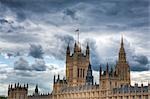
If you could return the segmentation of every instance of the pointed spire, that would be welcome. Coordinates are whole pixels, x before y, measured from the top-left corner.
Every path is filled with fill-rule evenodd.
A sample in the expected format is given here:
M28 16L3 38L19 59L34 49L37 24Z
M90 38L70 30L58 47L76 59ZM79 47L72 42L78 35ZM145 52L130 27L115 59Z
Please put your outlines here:
M91 68L91 64L89 62L88 70L93 70Z
M121 45L119 53L119 59L118 59L120 63L125 63L126 61L126 54L124 48L123 36L122 34L121 41Z
M76 43L75 41L74 49L74 53L77 52L81 52L81 50L80 43Z
M123 35L122 33L121 42L121 47L124 47L123 39Z
M102 68L100 64L99 73L99 80L101 80L102 72Z
M15 84L15 89L16 87L16 82Z
M100 68L99 70L100 76L102 72L102 68L100 64Z
M87 43L87 49L89 49L89 43Z
M9 83L8 89L10 89L10 85Z
M93 77L92 73L91 64L89 62L89 64L86 77L86 83L92 85L93 85Z
M67 54L70 54L70 49L69 44L68 42L67 50Z
M74 53L77 52L78 52L76 41L75 40L74 49Z
M87 43L86 51L86 55L89 55L90 51L89 48L89 44Z
M38 94L38 84L36 84L35 93L36 94Z
M56 79L54 74L53 84L54 83L55 85L55 79Z
M60 80L60 75L58 74L57 82L58 81Z
M27 89L28 87L28 82L27 84Z
M106 73L110 72L109 71L109 66L107 61L106 69Z

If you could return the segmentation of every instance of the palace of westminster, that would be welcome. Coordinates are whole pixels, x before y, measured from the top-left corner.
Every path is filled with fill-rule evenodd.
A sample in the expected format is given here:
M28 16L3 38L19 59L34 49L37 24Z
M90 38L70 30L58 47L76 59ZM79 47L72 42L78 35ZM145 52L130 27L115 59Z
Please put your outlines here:
M150 99L150 84L147 85L147 86L135 84L134 86L131 85L130 76L130 67L126 59L126 55L124 47L123 37L122 36L121 41L120 48L118 56L118 60L116 64L114 69L110 68L108 64L106 64L106 70L102 70L101 65L99 68L99 84L94 84L93 81L92 67L90 63L90 49L89 45L86 46L86 50L85 53L83 53L79 42L75 42L74 47L74 51L75 52L71 53L69 45L67 46L66 53L66 78L61 79L59 76L57 77L54 76L53 85L53 89L51 93L47 94L40 94L38 90L38 86L36 85L35 91L32 95L28 95L28 84L23 86L19 84L9 85L8 90L8 99Z

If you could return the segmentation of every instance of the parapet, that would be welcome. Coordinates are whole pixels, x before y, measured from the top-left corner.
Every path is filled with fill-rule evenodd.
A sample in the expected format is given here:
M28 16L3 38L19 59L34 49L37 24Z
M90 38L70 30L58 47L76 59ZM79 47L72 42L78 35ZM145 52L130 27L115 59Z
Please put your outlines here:
M28 84L24 85L26 84L22 85L18 84L20 83L16 84L16 82L13 86L11 83L8 87L8 94L13 91L28 91Z
M134 86L126 85L124 85L119 88L114 88L113 90L113 94L117 94L128 93L138 93L149 92L150 84L147 85L149 86L144 86L142 83L140 87L136 82Z

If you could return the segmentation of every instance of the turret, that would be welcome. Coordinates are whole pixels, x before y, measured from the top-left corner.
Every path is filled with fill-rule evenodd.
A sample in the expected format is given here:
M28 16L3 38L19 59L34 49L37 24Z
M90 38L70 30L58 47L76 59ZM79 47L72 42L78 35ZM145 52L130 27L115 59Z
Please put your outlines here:
M108 78L109 74L109 66L107 62L106 69L106 75Z
M74 49L74 53L78 52L82 52L81 51L80 43L78 42L76 43L75 41Z
M35 95L38 95L39 93L38 89L38 85L36 85L35 91Z
M102 69L100 64L99 75L99 80L101 80L102 73Z
M66 54L70 56L70 51L69 42L68 44Z
M10 89L10 85L9 84L8 89Z
M86 84L93 85L93 77L92 72L91 65L90 62L88 67L86 79Z
M54 74L54 76L53 83L54 85L56 80L54 79L56 79L55 76Z
M58 73L58 76L57 81L59 82L60 81L60 77Z
M16 82L15 84L15 89L16 87Z
M89 45L87 43L86 51L86 55L89 56L90 52Z

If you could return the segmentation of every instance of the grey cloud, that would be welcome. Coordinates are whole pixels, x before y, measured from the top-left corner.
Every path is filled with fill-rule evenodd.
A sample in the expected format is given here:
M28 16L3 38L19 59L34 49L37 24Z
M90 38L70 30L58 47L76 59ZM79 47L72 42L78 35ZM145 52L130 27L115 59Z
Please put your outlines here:
M44 54L42 46L40 45L31 44L30 47L29 52L29 56L31 56L35 58L43 58L43 54Z
M71 17L72 19L77 20L76 13L76 11L70 9L66 9L64 12L65 15L66 13L66 15Z
M6 34L6 33L2 33L2 34L0 34L0 38L3 39L3 41L5 41L5 42L9 42L9 43L17 43L18 44L20 43L20 44L23 44L24 43L24 44L31 43L31 42L33 43L36 42L39 39L32 35L30 35L30 34L28 35L27 33L12 33L12 34L11 33ZM30 36L29 35L30 35Z
M132 71L148 71L150 68L149 62L150 63L147 57L148 56L140 55L134 55L133 57L132 55L132 60L129 61L130 65Z
M117 32L126 30L127 31L131 30L134 28L139 27L138 30L141 30L144 26L144 28L148 26L148 0L141 1L139 0L135 1L126 0L120 1L116 0L110 1L103 1L105 0L90 2L92 1L88 0L85 2L75 1L72 3L65 0L59 1L53 1L49 0L45 1L38 0L38 2L34 0L28 1L23 0L21 1L16 0L16 1L12 3L8 2L10 0L2 0L2 4L6 5L10 8L13 8L13 11L17 13L15 14L23 20L26 18L37 22L38 19L40 19L44 22L50 21L49 22L51 23L46 23L52 25L56 24L60 26L62 25L69 26L73 23L75 24L80 23L82 31L83 30L85 30L90 31L89 26L97 27L98 28L93 28L92 31L96 31L100 29L102 30L100 31L104 31L106 30L110 32L111 31ZM73 19L80 19L79 21L75 21L70 23L68 17L65 17L69 16ZM63 20L60 13L62 13L63 12L66 16L63 16L67 19ZM49 13L50 15L54 15L57 17L51 17L54 19L49 18ZM18 7L21 8L21 11L18 10ZM31 2L36 2L34 3L29 3ZM59 4L61 1L61 5ZM114 27L118 26L117 27L117 28ZM40 14L43 13L45 14ZM104 26L105 28L102 27Z
M23 58L19 58L19 60L14 63L14 70L25 71L46 71L47 66L45 64L44 60L40 59L36 59L34 64L30 65L29 65L28 61ZM28 76L26 74L26 73L21 74L24 75ZM19 72L17 73L21 73L23 72Z
M46 66L44 60L38 59L39 60L35 60L35 62L32 66L32 69L38 71L46 71Z
M147 57L143 55L138 55L140 56L133 56L133 59L139 63L144 65L148 64L148 58Z
M15 74L20 76L21 77L31 77L31 78L35 76L36 75L30 72L26 71L23 71L17 70L16 69Z
M17 70L32 70L31 65L30 67L28 61L24 60L26 59L20 58L19 60L14 63L14 69Z

